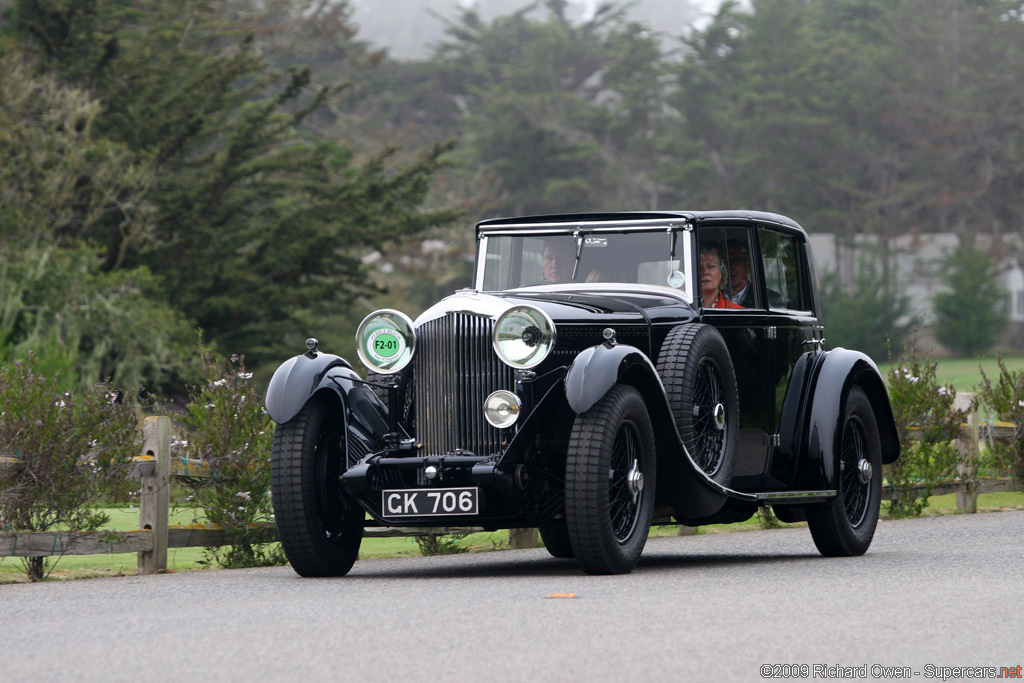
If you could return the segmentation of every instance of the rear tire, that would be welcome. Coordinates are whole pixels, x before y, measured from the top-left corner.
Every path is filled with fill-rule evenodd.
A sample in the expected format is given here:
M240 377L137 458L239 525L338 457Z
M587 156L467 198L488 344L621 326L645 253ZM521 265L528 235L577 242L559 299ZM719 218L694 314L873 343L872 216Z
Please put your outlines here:
M863 555L870 546L879 517L882 471L880 438L874 413L869 399L861 387L853 386L847 398L837 462L838 495L829 502L807 506L807 521L814 543L822 555L831 557Z
M647 408L638 390L627 385L616 385L588 411L575 419L567 453L565 502L568 537L579 566L588 574L622 574L630 572L638 561L648 535L653 512L656 484L654 436Z
M314 396L291 421L277 426L273 442L271 462L271 487L276 521L283 549L294 570L304 577L342 576L348 573L357 557L362 538L364 514L361 507L342 490L339 478L345 468L345 439L339 407Z

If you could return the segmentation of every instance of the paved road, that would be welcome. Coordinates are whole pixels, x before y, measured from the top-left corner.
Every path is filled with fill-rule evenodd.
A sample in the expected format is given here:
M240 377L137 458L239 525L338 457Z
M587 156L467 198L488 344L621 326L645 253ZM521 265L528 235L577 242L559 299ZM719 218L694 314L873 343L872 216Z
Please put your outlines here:
M787 680L821 680L813 665L866 667L867 680L882 680L882 667L911 667L910 680L928 680L929 666L1018 666L1024 658L1024 511L882 522L868 555L856 559L819 558L805 528L650 540L638 569L624 577L587 577L570 562L550 559L543 549L357 563L349 577L330 580L300 579L288 568L201 572L0 587L0 681L390 681L757 681L762 663L808 665L807 675ZM554 593L575 593L577 598L548 598ZM858 675L857 669L825 673ZM946 680L979 680L949 675Z

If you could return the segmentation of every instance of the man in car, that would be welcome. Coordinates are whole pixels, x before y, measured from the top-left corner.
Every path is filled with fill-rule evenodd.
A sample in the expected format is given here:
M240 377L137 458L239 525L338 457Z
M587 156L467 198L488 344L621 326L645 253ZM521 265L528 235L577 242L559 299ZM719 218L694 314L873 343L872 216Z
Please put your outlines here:
M742 240L734 238L728 240L728 263L732 296L732 301L746 308L755 307L755 296L749 281L751 270L746 243ZM768 293L770 308L781 308L785 307L784 301L781 294L769 288Z
M544 279L549 283L557 284L571 281L576 260L576 252L572 238L550 238L545 241L542 254Z
M728 262L733 301L743 307L754 307L754 299L753 292L749 285L750 267L748 254L745 243L738 239L730 239L728 243Z

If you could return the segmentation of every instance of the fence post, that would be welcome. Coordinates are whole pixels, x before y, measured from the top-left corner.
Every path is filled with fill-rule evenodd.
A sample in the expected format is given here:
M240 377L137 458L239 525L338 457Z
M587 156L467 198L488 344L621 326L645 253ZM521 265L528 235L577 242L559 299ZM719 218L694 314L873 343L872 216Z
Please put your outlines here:
M509 543L511 549L520 549L537 548L539 545L539 533L537 528L522 528L520 529L509 529Z
M979 484L978 479L979 439L978 416L976 407L972 407L975 396L973 393L963 393L956 396L954 408L958 410L971 410L967 415L967 423L966 427L957 438L957 448L960 456L957 468L957 475L960 481L956 494L957 512L977 513L978 488Z
M155 469L152 475L143 475L141 481L140 504L140 528L153 530L153 549L149 551L139 551L138 556L138 574L143 575L166 571L167 563L169 499L170 441L171 422L169 417L147 417L144 424L144 454L155 456Z

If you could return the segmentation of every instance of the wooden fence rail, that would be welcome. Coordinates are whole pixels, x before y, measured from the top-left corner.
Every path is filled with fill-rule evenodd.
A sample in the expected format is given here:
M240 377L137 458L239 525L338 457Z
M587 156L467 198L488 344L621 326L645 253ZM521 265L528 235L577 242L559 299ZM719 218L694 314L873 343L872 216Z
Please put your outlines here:
M207 462L170 456L171 420L167 417L150 417L145 420L143 454L135 459L136 465L131 476L140 477L140 528L132 531L103 530L86 534L72 531L50 532L25 532L0 534L0 557L36 557L138 552L138 574L151 574L166 570L168 548L223 546L234 543L263 543L279 540L274 523L255 525L240 539L233 535L230 540L225 529L215 524L169 525L169 490L172 477L197 479L212 478L217 475ZM1017 428L1008 422L979 426L976 414L972 413L958 441L962 459L956 480L933 484L932 495L957 492L958 511L976 512L978 493L1022 490L1020 481L1013 478L981 478L977 477L979 440L1011 440L1017 438ZM443 528L366 528L366 537L398 537L473 533L483 530L475 527ZM883 491L883 499L891 500L896 492L887 486ZM531 530L514 530L528 537Z
M224 528L216 524L169 525L169 496L170 482L173 477L197 479L213 478L216 474L207 462L170 456L171 420L167 417L150 417L145 420L143 431L144 443L142 455L134 459L136 464L131 476L140 477L140 528L132 531L102 530L86 534L72 531L50 532L24 532L0 534L0 557L46 557L50 556L106 554L138 552L138 574L150 574L165 571L167 566L167 552L169 548L208 547L242 543L261 543L278 541L277 527L272 523L255 525L240 539L234 534L230 539ZM483 530L479 528L366 528L365 537L400 537L470 533Z

